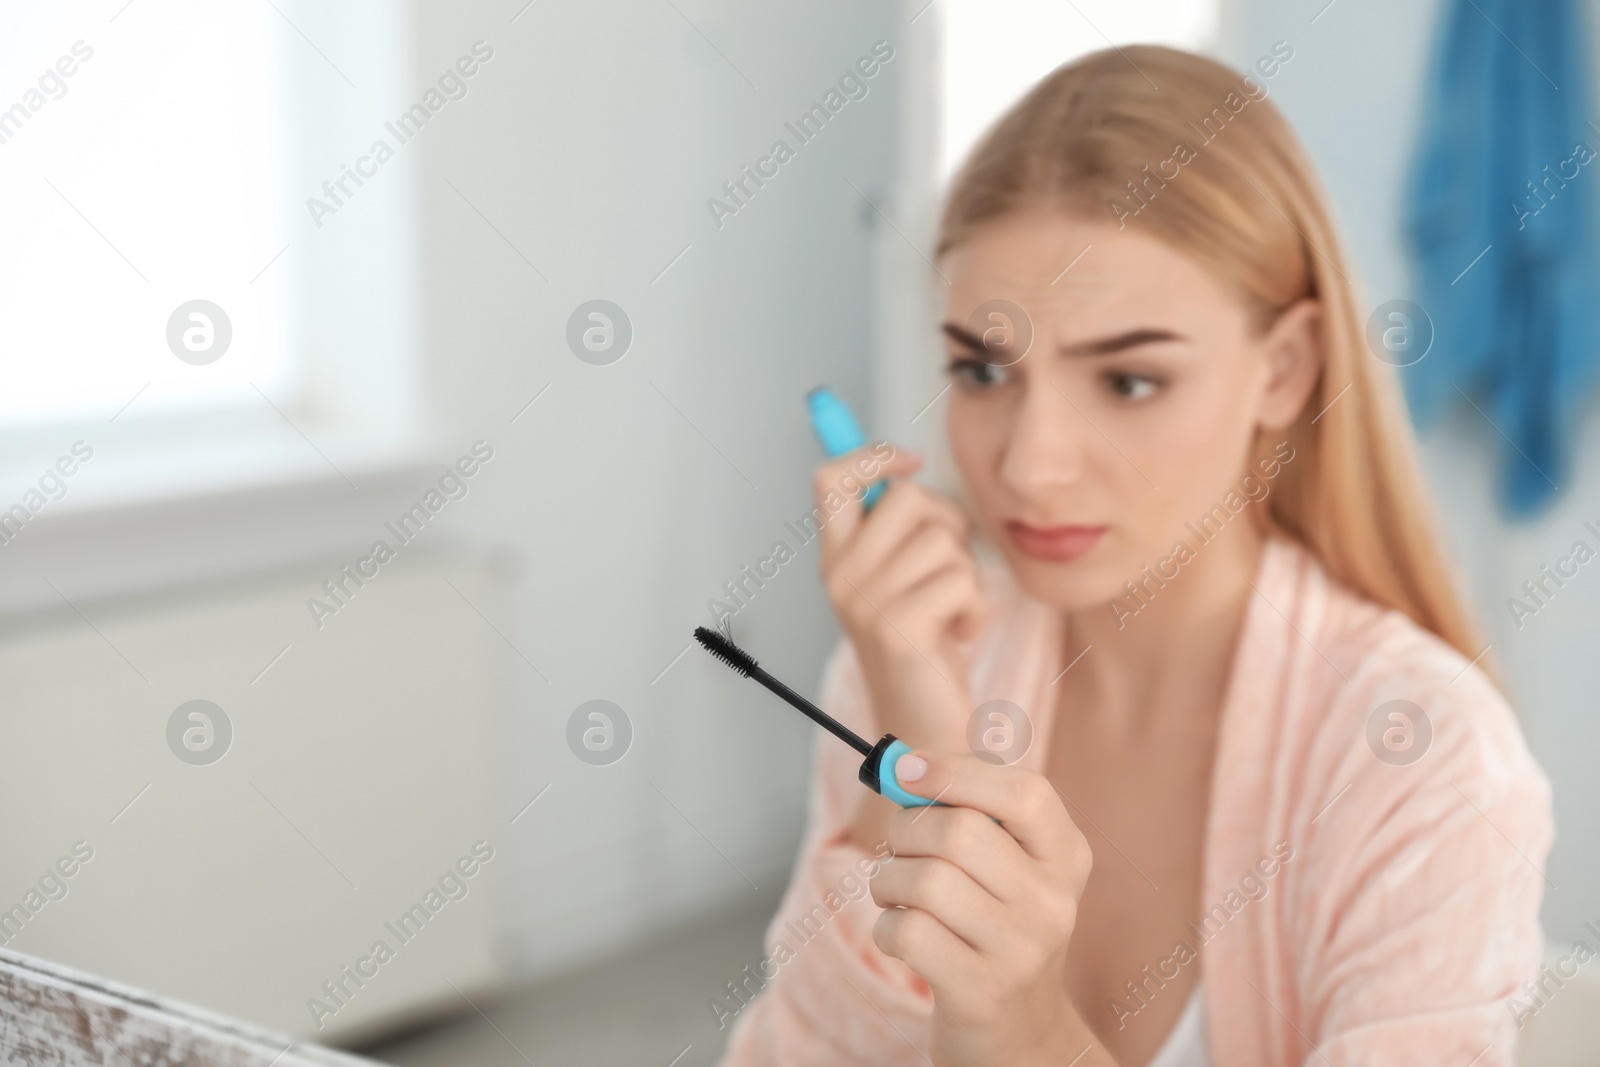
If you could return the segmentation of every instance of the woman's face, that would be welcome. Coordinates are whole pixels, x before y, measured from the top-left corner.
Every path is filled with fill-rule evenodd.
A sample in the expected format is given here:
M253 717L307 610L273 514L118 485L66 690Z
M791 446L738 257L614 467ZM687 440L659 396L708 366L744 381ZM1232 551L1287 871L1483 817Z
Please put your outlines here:
M1261 510L1281 467L1257 467L1252 449L1258 426L1270 436L1291 425L1316 378L1316 304L1302 300L1262 335L1253 335L1246 308L1199 266L1132 224L1123 229L1041 209L995 219L948 252L939 267L950 282L942 322L950 365L947 422L951 450L983 530L1003 552L1022 586L1038 599L1072 610L1125 596L1125 581L1139 581L1144 564L1169 576L1183 560L1158 567L1180 540L1202 555L1211 537ZM1269 454L1282 435L1264 441Z

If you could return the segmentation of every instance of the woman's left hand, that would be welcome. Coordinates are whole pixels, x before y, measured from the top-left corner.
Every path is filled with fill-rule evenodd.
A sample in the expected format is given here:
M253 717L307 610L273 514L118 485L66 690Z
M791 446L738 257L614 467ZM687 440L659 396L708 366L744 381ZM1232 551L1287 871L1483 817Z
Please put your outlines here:
M895 774L906 791L938 799L948 807L916 807L893 813L887 837L894 856L871 881L872 897L885 910L874 926L874 941L884 953L898 958L929 983L935 1001L929 1042L939 1067L1072 1062L1096 1041L1073 1007L1066 988L1066 960L1078 906L1092 863L1091 851L1052 784L1042 775L1016 767L993 765L973 756L918 752L900 757ZM1105 1060L1085 1057L1080 1067Z

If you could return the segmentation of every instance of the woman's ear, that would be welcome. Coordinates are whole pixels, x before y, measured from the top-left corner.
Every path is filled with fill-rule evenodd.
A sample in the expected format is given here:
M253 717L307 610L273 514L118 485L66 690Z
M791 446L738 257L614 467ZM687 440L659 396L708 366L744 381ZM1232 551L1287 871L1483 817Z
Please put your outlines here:
M1324 364L1323 313L1320 301L1307 297L1291 305L1280 314L1261 341L1268 368L1268 377L1259 415L1259 423L1264 429L1283 430L1297 419L1307 403Z

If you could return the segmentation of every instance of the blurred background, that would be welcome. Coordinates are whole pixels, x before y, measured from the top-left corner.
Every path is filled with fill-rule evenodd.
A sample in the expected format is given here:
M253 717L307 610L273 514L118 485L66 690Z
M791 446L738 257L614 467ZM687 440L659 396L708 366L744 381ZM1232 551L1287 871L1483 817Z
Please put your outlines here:
M1407 225L1455 0L1208 0L738 4L710 0L112 1L0 4L0 324L0 909L5 947L396 1063L714 1063L725 1039L707 1005L760 951L803 828L813 729L689 646L690 631L734 605L733 632L777 675L813 691L837 630L817 583L815 547L795 536L817 456L801 397L826 382L857 408L872 435L926 449L943 431L927 254L940 194L955 164L992 118L1053 66L1109 44L1159 41L1247 67L1285 43L1293 54L1265 84L1317 161L1352 252L1365 305L1430 300ZM1422 433L1434 496L1536 754L1553 781L1558 826L1543 920L1557 957L1600 919L1600 737L1589 658L1600 634L1600 577L1583 572L1522 619L1507 603L1600 521L1600 446L1591 391L1567 389L1566 463L1533 502L1506 499L1508 432L1487 401L1440 404ZM1526 1063L1600 1063L1600 973L1588 966L1534 1020ZM1543 53L1485 2L1481 78L1546 75ZM782 539L798 554L758 589L742 575ZM1591 5L1577 5L1579 68L1598 46ZM1544 211L1585 203L1596 179L1583 172ZM795 128L833 90L846 99L802 139ZM793 152L758 186L752 170L782 139ZM1565 83L1583 116L1600 112L1582 79ZM877 65L853 93L840 84L864 56ZM1592 210L1560 224L1591 246Z

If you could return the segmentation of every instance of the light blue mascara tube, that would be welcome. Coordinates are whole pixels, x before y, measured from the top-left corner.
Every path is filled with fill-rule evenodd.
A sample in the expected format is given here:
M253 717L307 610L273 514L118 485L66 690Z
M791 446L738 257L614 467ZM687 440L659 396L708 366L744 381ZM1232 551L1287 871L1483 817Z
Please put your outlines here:
M819 386L806 394L806 401L813 429L827 456L833 458L852 452L868 443L850 408L826 386ZM887 480L880 480L869 488L863 499L863 509L868 511L882 494Z

